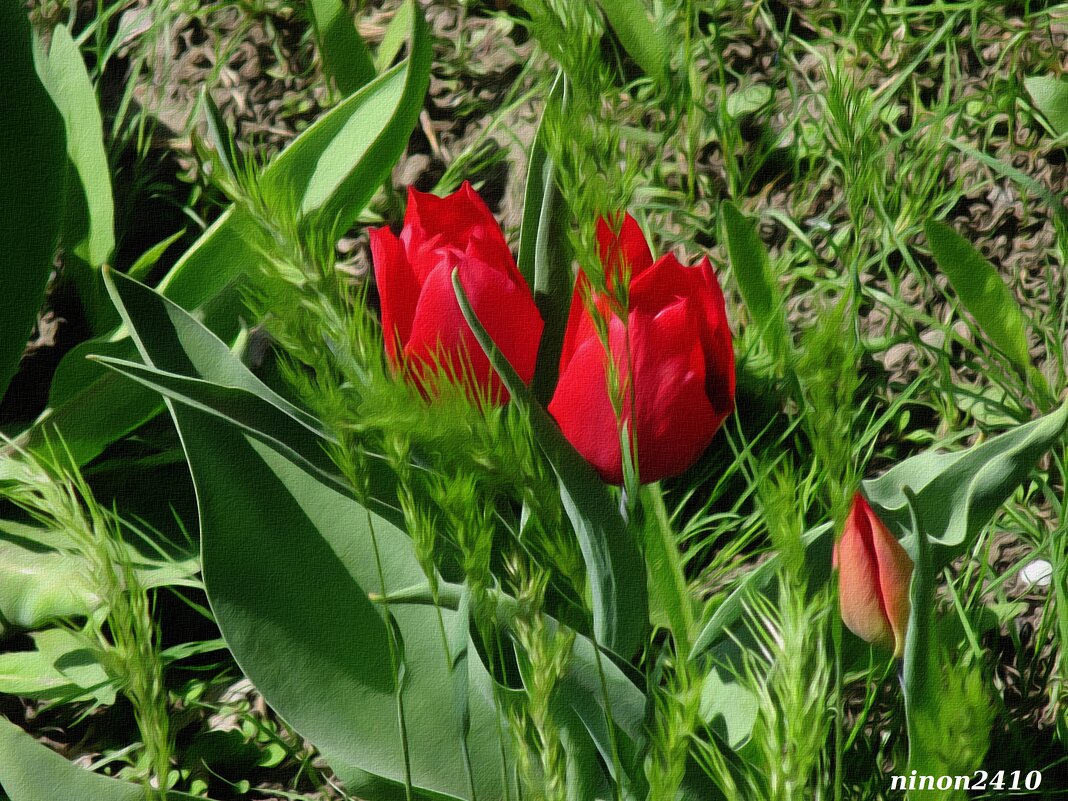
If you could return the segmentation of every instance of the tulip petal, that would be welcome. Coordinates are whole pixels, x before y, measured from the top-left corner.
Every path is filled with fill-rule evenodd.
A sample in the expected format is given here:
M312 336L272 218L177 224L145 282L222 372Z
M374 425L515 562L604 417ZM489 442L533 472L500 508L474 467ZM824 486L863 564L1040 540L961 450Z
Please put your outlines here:
M577 348L588 339L598 337L586 303L590 300L596 304L597 299L591 296L592 288L586 275L580 271L577 276L561 350L559 369L561 376L565 371ZM607 320L610 316L606 307L601 306Z
M370 230L369 235L373 267L381 304L381 319L385 347L389 360L396 367L400 365L399 354L410 335L420 290L419 283L405 255L401 243L387 226Z
M608 393L606 371L606 352L601 342L595 334L580 341L569 361L562 369L557 388L547 409L567 439L608 483L619 484L623 482L622 463L618 424ZM610 337L619 341L622 337L623 325L617 318L610 322Z
M652 265L653 261L650 249L638 222L627 212L620 223L618 235L610 223L603 217L598 220L596 231L598 243L598 253L605 271L607 285L610 289L625 276L632 281Z
M731 332L727 322L724 297L707 256L694 268L685 267L671 254L666 254L633 282L630 293L631 312L653 314L684 298L689 300L698 316L697 335L700 339L706 363L705 376L705 392L717 413L724 418L734 410L735 372Z
M705 392L706 364L700 340L701 321L694 309L695 301L688 299L678 301L652 315L637 311L630 315L630 351L633 362L634 392L633 430L637 433L637 460L640 480L648 482L679 474L692 465L707 447L728 413L714 407Z
M910 609L909 591L913 567L913 562L899 542L869 507L873 532L873 542L876 561L878 565L880 596L883 612L888 620L893 633L895 655L900 656L903 652Z
M518 277L518 270L498 224L489 209L466 180L458 191L442 198L410 188L404 226L400 238L420 281L425 281L430 272L447 261L455 262L457 256L465 252L473 239L479 240L487 263L508 273L513 282Z
M524 285L518 286L500 272L472 257L465 257L456 265L441 264L431 272L423 286L405 355L418 377L426 367L438 373L443 371L453 380L486 390L492 402L505 402L509 396L463 317L452 286L451 275L453 265L458 267L461 284L477 316L501 351L526 383L533 378L539 341L543 324L533 300Z

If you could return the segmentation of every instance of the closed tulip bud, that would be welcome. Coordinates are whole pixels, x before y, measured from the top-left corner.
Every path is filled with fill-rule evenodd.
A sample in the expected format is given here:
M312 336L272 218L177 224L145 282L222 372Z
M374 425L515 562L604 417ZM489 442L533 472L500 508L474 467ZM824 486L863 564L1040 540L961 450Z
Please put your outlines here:
M843 621L852 632L868 642L893 650L895 656L902 656L910 609L909 593L913 562L898 541L874 512L861 494L857 492L841 536L834 548L833 559L838 572L840 608Z

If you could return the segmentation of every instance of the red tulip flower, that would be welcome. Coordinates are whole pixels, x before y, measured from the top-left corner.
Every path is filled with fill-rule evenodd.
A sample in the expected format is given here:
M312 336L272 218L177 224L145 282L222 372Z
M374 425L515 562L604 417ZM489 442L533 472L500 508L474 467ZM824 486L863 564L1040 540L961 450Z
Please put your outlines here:
M902 656L910 609L909 593L913 562L898 541L873 511L863 496L858 493L855 497L841 537L834 547L833 561L839 572L839 588L840 608L843 621L850 630L865 641L892 649L896 656Z
M623 483L620 424L625 424L636 450L640 481L649 482L681 473L696 461L733 408L735 383L733 351L722 291L706 257L694 268L686 268L670 253L655 262L637 222L627 214L617 235L603 218L597 227L599 250L610 292L624 281L629 282L628 309L624 312L613 299L590 293L587 279L581 272L576 285L561 354L558 385L548 408L568 440L608 483ZM607 322L608 344L618 378L621 414L618 420L609 392L606 349L591 316L590 306Z
M381 303L381 316L387 356L394 367L405 370L426 390L430 374L442 374L495 403L504 403L509 396L463 317L453 289L452 270L459 268L459 280L480 322L519 376L528 384L533 377L543 324L529 288L521 276L497 222L471 185L465 181L458 191L442 199L410 188L403 228L398 238L386 227L370 230L372 260Z

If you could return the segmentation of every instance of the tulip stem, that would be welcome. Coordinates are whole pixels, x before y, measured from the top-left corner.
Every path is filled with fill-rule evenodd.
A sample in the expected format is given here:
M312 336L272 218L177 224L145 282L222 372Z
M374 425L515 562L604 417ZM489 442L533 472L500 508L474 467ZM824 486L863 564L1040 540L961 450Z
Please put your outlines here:
M932 694L931 678L931 612L933 601L933 578L931 568L930 545L926 531L919 518L917 497L910 487L906 486L901 489L908 503L911 530L915 534L916 554L910 591L910 615L905 644L902 677L908 739L908 767L924 774L933 756L928 751L925 733L938 721L937 697Z

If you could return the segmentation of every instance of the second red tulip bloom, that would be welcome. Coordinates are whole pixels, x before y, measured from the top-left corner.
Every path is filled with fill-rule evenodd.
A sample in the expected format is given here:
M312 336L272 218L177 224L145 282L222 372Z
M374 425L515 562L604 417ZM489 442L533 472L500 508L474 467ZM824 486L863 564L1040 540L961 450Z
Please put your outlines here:
M621 381L622 419L636 440L640 481L649 482L681 473L695 462L733 408L735 383L733 351L722 292L707 257L695 268L686 268L670 253L653 263L649 247L636 221L627 214L617 235L604 219L598 226L599 249L609 287L629 279L629 304L625 324L606 297L593 297L593 305L608 324L608 345ZM606 351L583 297L587 293L588 281L581 272L575 290L561 355L558 386L548 408L569 441L587 459L605 481L618 484L623 482L622 455L618 421L609 395Z

